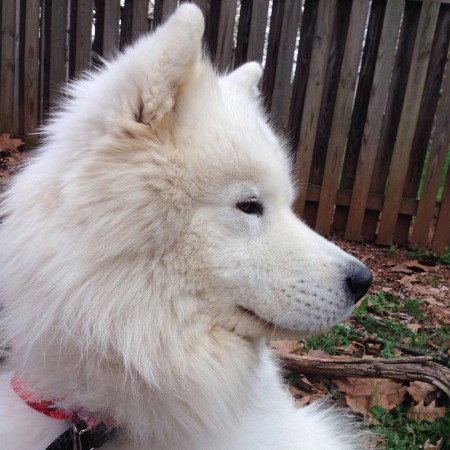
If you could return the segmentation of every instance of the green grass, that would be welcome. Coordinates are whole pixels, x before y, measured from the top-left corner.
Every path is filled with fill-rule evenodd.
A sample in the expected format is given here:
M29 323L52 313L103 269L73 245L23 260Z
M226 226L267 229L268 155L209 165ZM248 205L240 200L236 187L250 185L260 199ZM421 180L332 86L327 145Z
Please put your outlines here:
M446 246L444 250L445 251L439 250L435 254L429 246L427 249L421 249L415 244L409 249L405 250L405 254L411 258L415 259L422 262L430 262L438 264L446 265L450 265L450 247Z
M387 410L379 406L375 406L370 409L375 416L375 420L370 423L370 429L376 434L384 436L383 448L387 450L407 450L424 448L425 443L436 446L439 442L438 450L448 449L449 443L445 441L450 435L450 413L447 411L446 417L437 418L432 422L423 421L419 423L418 421L407 417L408 406L403 405L399 405L393 410Z
M420 308L424 301L411 298L403 298L381 291L377 296L367 295L354 314L355 321L362 327L366 335L380 337L385 343L378 353L379 357L390 358L395 357L394 351L396 342L420 349L429 349L434 352L438 349L443 352L448 351L448 336L450 332L450 326L443 326L439 328L422 326L416 333L412 330L401 320L393 316L397 312L405 313L419 321L425 318ZM342 348L348 347L355 339L361 339L364 335L363 331L357 330L346 324L338 324L325 334L310 337L304 343L304 348L306 352L312 349L317 350L319 349L331 355L341 355L345 352Z

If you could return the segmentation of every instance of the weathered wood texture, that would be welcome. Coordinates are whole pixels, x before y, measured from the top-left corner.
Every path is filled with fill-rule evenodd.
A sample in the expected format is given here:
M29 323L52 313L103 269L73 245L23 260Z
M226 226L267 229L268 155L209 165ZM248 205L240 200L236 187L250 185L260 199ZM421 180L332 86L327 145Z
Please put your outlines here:
M16 4L16 0L2 0L0 7L1 22L0 75L0 132L14 132L14 102L15 59L15 42Z
M440 364L433 362L431 357L421 356L417 357L386 359L379 358L373 359L341 359L337 360L306 357L288 354L277 351L276 354L280 360L284 369L299 372L305 374L317 374L336 377L381 378L403 381L422 381L432 384L441 390L448 396L450 393L450 369Z
M323 180L316 224L316 228L319 233L326 235L330 233L332 224L336 193L338 187L340 171L352 112L354 93L356 85L360 58L366 20L369 8L369 0L361 0L352 4L349 27L336 99L328 146Z
M369 193L370 181L374 167L384 111L386 106L391 71L393 65L399 28L404 5L396 0L388 0L385 12L372 81L368 83L371 88L365 90L370 96L365 101L367 109L361 142L358 162L353 184L353 190L346 228L345 238L352 240L358 240L362 238L362 230L365 210ZM357 101L356 105L361 105L362 101Z
M329 49L330 45L335 6L334 0L319 0L314 35L309 72L307 83L299 135L299 140L296 159L295 172L296 177L304 187L308 180L313 156L314 144L316 136L319 114L319 107L321 101L325 79ZM294 205L295 210L300 216L303 213L306 199L306 189L301 188Z
M424 89L426 75L440 6L438 1L426 0L423 3L415 42L402 111L393 152L386 195L377 240L380 244L390 244L393 240L398 213L406 178L407 169L414 137L413 131L416 127L420 111L421 97Z
M264 74L261 84L264 104L278 128L289 135L299 191L294 210L322 234L341 233L352 240L367 239L385 244L414 242L424 247L442 248L450 242L450 183L448 174L441 200L437 194L443 183L445 162L449 151L449 69L446 64L450 38L450 1L444 0L322 0L195 0L205 15L205 46L218 71L227 71L253 59L264 64ZM60 96L62 83L92 66L97 66L167 18L182 0L48 0L0 0L1 43L0 48L0 131L22 135L32 133Z

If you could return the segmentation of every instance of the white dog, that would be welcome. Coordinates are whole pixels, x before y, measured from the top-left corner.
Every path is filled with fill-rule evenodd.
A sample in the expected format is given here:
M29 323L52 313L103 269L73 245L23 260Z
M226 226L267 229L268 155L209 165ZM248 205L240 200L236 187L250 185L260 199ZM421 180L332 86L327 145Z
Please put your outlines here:
M256 88L262 72L258 63L248 63L228 75L218 76L202 55L200 44L205 23L198 7L186 3L154 34L143 38L101 70L71 85L65 105L45 129L45 141L37 156L19 174L4 196L0 237L1 330L13 349L0 381L0 447L9 450L43 450L78 418L90 423L115 423L119 431L102 449L235 449L359 449L357 435L342 414L318 407L295 408L265 342L265 337L306 336L326 329L346 318L372 282L370 271L358 261L309 229L291 210L294 194L288 151L268 125ZM30 407L30 393L59 414L62 418L53 418Z

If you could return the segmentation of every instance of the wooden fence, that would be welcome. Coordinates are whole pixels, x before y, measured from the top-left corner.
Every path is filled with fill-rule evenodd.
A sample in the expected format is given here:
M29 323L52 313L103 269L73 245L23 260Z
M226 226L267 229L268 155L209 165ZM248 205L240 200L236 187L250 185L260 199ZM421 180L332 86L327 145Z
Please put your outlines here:
M449 49L450 23L450 0L196 0L207 18L205 41L216 66L221 70L236 67L248 60L262 61L265 69L262 85L266 105L277 124L289 134L296 159L295 172L302 188L295 204L295 210L324 236L336 231L351 240L365 239L384 244L417 243L421 248L430 245L436 250L450 245L450 175L446 176L441 199L437 202L438 192L448 165L450 134L450 73L445 75ZM7 0L1 0L0 132L27 135L44 119L58 97L61 84L81 71L100 62L96 55L107 57L162 21L176 8L177 0Z

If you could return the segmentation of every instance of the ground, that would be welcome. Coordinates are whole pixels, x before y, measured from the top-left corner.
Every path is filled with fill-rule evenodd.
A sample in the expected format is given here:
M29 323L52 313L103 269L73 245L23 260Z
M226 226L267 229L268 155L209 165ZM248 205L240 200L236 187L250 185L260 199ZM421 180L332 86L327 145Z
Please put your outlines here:
M418 249L388 248L369 243L349 242L342 239L333 239L336 244L365 263L373 271L374 279L368 295L359 302L355 314L343 324L334 327L329 333L302 341L271 341L272 346L286 353L329 359L358 358L365 359L403 357L412 362L414 357L427 355L439 364L449 367L450 295L449 289L450 271L450 254L448 250L438 254ZM328 400L350 408L355 414L364 418L368 428L386 435L384 439L374 436L370 445L374 448L382 446L389 449L449 449L450 423L450 414L447 408L448 398L442 391L430 384L419 381L393 381L381 378L371 378L325 377L319 374L312 376L289 372L286 376L291 391L299 406L313 402L328 393ZM8 179L28 156L22 141L0 134L0 192L6 184ZM449 371L443 374L449 384Z

